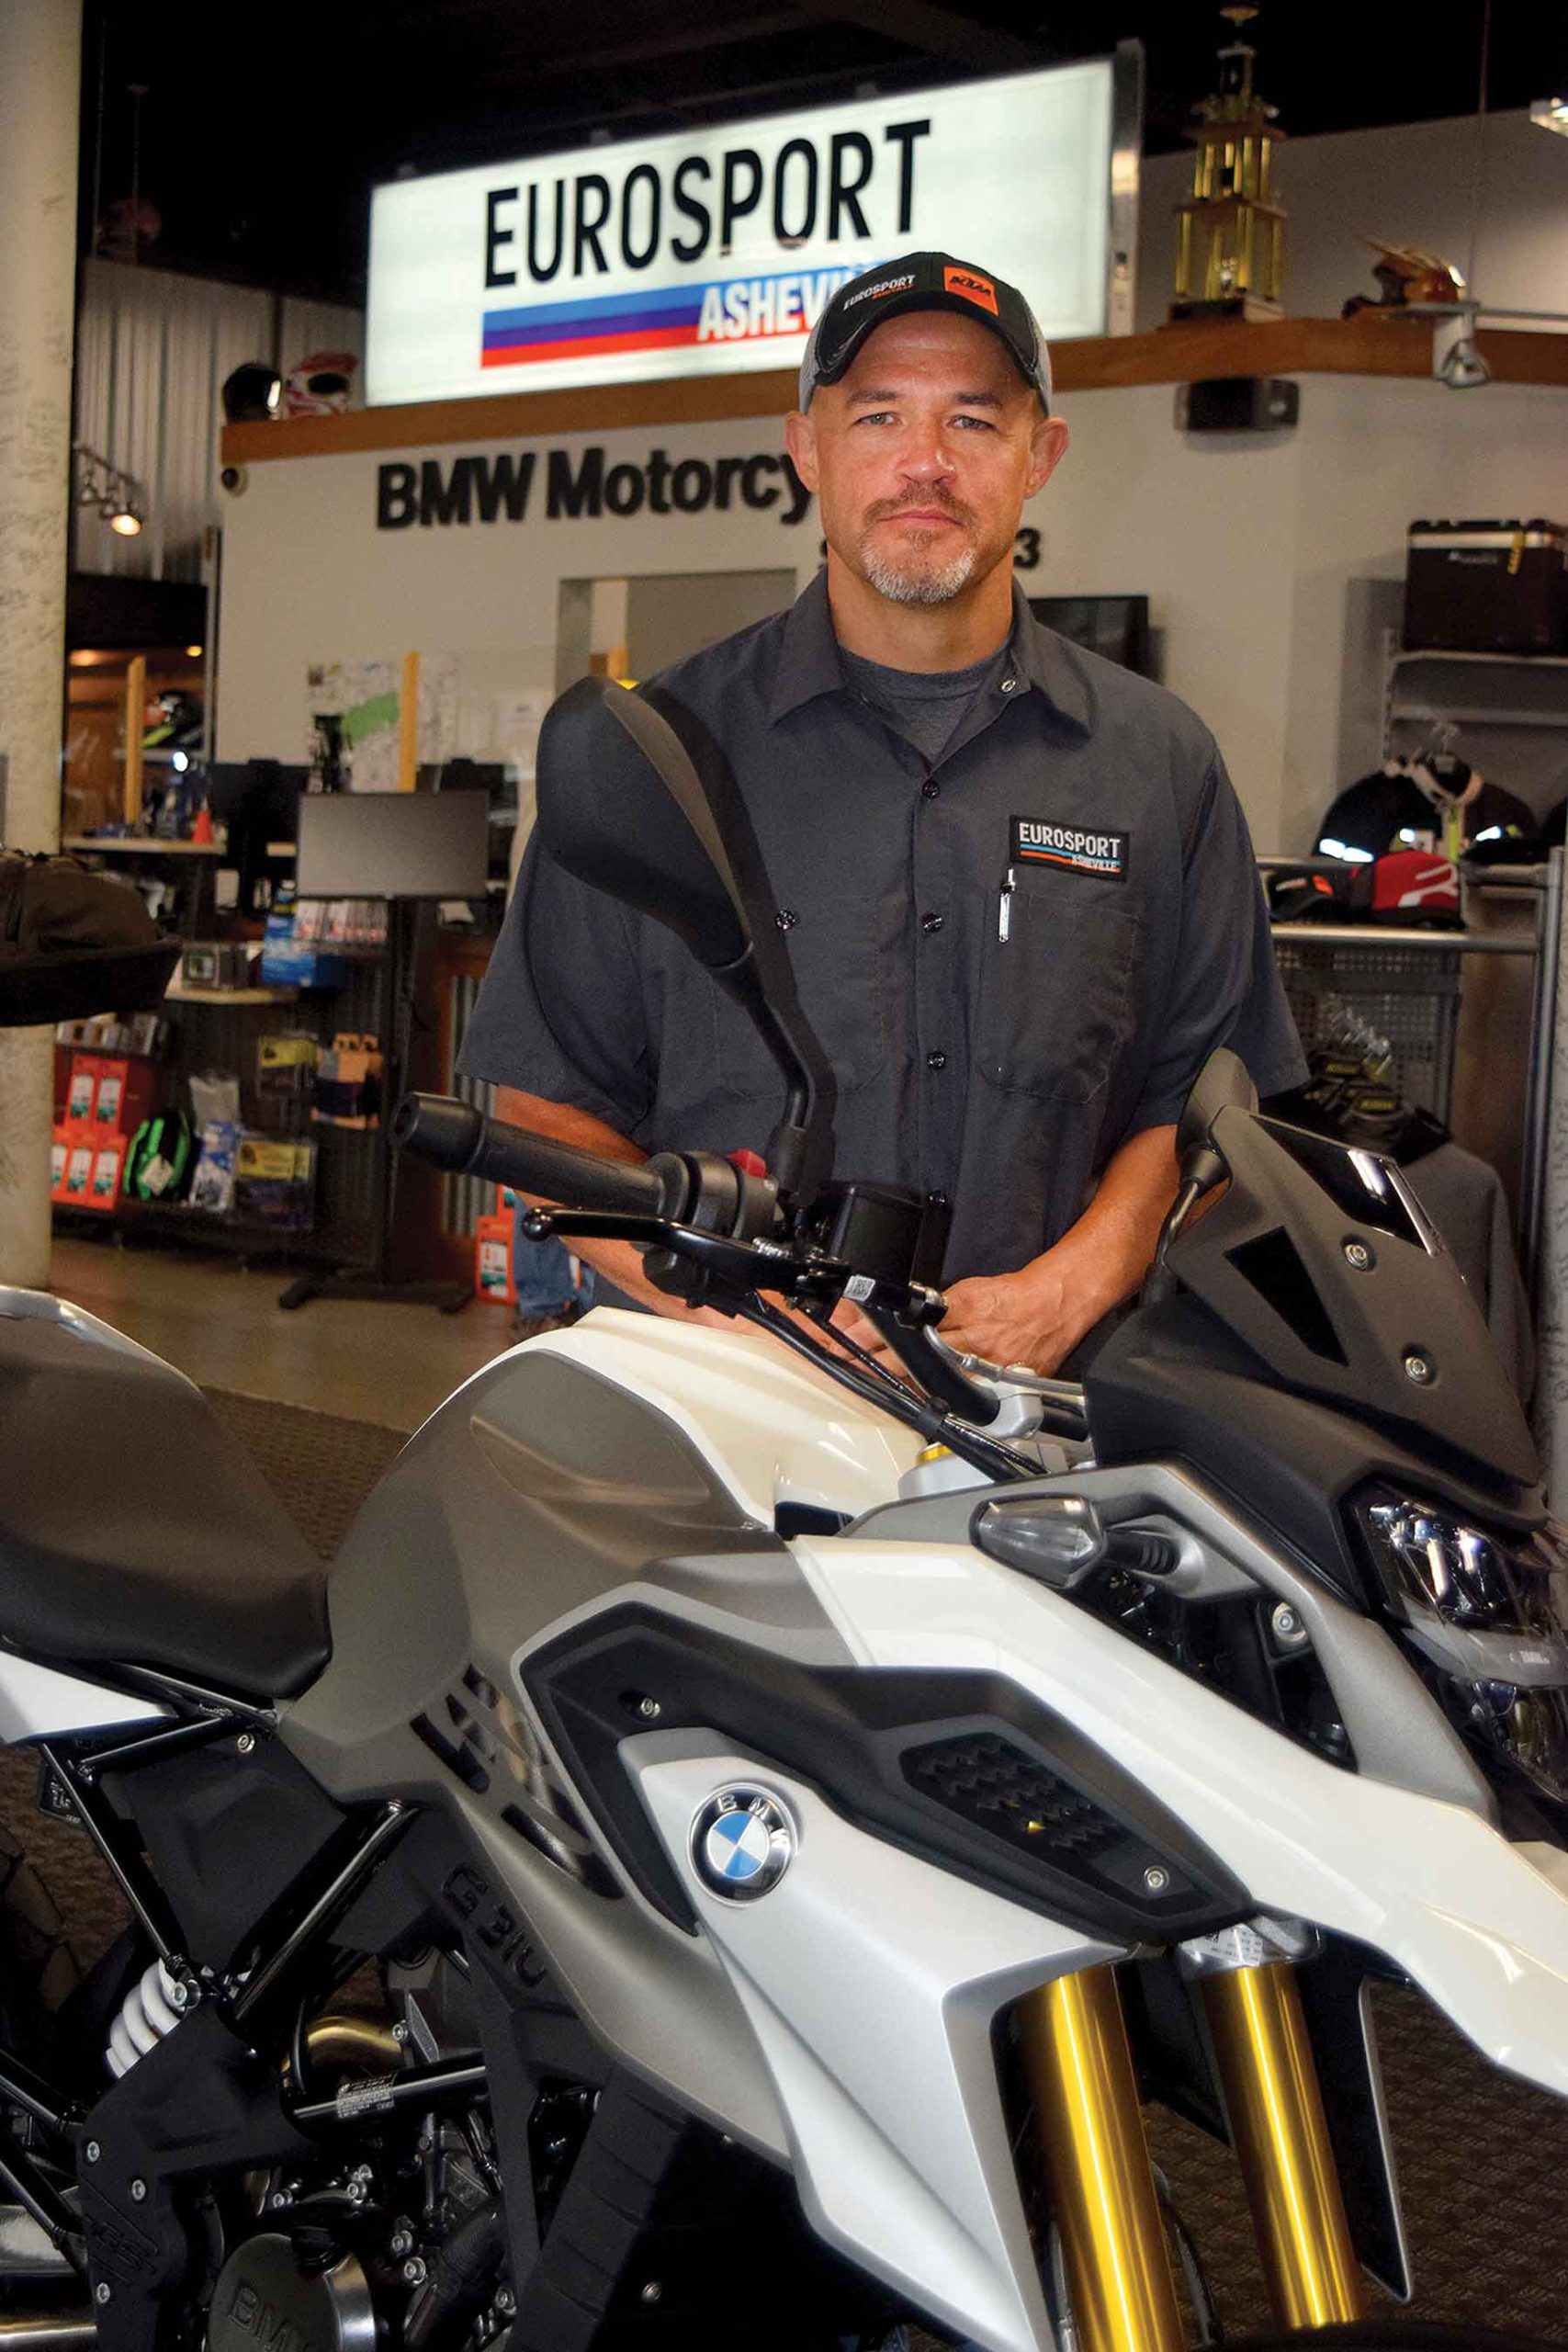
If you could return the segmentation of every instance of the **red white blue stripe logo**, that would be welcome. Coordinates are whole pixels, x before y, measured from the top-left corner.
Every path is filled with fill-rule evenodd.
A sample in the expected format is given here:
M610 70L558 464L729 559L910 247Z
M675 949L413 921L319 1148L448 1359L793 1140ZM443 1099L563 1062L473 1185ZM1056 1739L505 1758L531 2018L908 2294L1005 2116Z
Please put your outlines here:
M548 362L803 335L811 330L832 294L858 270L831 268L669 287L630 288L615 294L490 311L483 317L481 365L488 369Z

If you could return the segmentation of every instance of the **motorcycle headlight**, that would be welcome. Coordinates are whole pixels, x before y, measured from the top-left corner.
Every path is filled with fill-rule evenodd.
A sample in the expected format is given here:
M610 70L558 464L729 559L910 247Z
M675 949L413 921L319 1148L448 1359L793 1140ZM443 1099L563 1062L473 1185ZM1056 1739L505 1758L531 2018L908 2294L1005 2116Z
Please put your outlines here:
M1454 1717L1474 1740L1515 1765L1543 1794L1568 1804L1568 1530L1551 1519L1528 1534L1517 1535L1468 1523L1448 1506L1380 1487L1364 1493L1354 1513L1392 1609L1414 1647L1442 1676Z

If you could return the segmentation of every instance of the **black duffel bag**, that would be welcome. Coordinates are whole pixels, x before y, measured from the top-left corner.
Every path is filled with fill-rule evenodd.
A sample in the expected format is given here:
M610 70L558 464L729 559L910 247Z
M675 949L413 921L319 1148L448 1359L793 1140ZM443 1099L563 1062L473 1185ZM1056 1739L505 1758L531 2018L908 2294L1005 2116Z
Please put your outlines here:
M65 857L30 856L0 849L0 1026L43 1025L107 1012L124 1012L154 1008L162 999L180 953L178 941L164 939L135 889Z

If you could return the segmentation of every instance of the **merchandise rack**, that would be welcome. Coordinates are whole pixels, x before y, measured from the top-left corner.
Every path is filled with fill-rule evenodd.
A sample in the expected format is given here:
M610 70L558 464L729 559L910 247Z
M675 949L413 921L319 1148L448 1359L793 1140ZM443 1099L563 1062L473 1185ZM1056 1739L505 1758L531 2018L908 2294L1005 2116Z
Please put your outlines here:
M1532 920L1529 932L1407 927L1368 923L1274 923L1271 928L1276 961L1305 1049L1310 1052L1341 1007L1359 1016L1388 1039L1393 1053L1392 1081L1401 1094L1447 1124L1452 1099L1455 1049L1466 962L1480 956L1533 958L1529 1054L1523 1114L1517 1227L1519 1256L1527 1284L1533 1295L1541 1246L1542 1199L1563 900L1563 851L1555 849L1542 866L1490 869L1467 875L1466 888L1529 894ZM1258 868L1345 872L1342 863L1325 858L1258 857Z
M1392 1083L1405 1101L1430 1113L1446 1125L1450 1115L1461 987L1460 955L1449 937L1411 933L1402 941L1368 944L1362 932L1350 944L1342 935L1330 942L1323 936L1325 925L1303 925L1274 928L1275 957L1303 1049L1309 1056L1327 1042L1347 1012L1365 1022L1388 1042L1393 1053Z

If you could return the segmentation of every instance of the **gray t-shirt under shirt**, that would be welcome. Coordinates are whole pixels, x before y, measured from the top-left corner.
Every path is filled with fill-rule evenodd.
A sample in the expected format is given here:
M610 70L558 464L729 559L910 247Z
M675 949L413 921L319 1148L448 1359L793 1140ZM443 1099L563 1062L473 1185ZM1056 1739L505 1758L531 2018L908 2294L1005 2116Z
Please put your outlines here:
M1006 642L993 654L962 670L931 673L914 673L885 666L839 648L845 673L852 687L932 765L939 760L976 697L998 683L1011 659L1010 646Z

